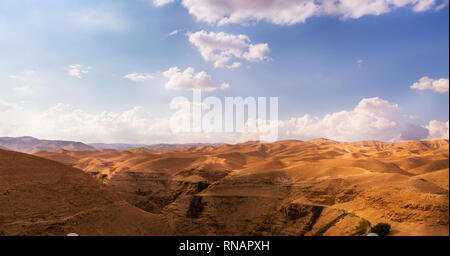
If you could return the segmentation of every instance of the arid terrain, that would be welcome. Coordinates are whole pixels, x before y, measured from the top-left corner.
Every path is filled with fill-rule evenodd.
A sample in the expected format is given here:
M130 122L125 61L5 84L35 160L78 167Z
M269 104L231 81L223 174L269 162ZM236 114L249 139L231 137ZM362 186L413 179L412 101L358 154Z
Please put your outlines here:
M166 149L182 148L212 145L221 145L219 144L204 144L200 143L188 144L154 144L150 145L140 144L120 144L92 143L86 144L79 142L71 141L49 140L42 140L28 136L22 137L0 137L0 149L9 150L30 154L44 151L51 152L61 149L73 151L98 150L106 149L123 150L137 148Z
M392 225L391 235L449 235L449 144L448 140L387 143L372 141L341 143L324 139L310 141L284 141L273 143L250 142L234 145L202 146L189 148L70 151L39 152L33 156L0 150L0 232L4 235L61 235L72 232L84 235L285 235L293 236L366 235L372 225L382 222Z
M73 232L85 235L142 235L165 234L167 223L161 217L143 211L126 203L116 194L110 191L107 187L80 170L52 161L25 154L15 152L0 150L0 235L63 235Z
M79 142L69 141L40 140L29 136L24 137L0 137L0 149L11 150L19 152L31 154L42 151L54 151L59 149L63 149L76 151L81 150L92 150L96 148Z

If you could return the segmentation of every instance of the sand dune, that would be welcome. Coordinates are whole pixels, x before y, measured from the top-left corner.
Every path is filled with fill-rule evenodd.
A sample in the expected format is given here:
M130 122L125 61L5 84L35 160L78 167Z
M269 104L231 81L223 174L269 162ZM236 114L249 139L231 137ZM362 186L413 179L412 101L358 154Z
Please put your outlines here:
M371 141L344 143L323 139L309 141L283 141L272 143L249 142L235 145L211 145L186 148L176 148L164 150L144 149L75 152L65 151L37 153L39 156L59 161L92 173L97 179L101 173L104 183L128 202L146 211L166 218L173 232L183 235L362 235L368 233L370 225L385 222L392 224L392 235L449 235L449 224L448 164L449 144L447 140L394 143Z

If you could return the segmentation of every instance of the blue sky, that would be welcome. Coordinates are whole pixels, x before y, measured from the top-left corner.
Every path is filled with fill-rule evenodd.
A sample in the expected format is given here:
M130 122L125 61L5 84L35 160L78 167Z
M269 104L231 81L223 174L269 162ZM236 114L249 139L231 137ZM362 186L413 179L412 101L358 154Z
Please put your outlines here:
M309 139L313 137L328 137L341 140L376 139L387 140L401 140L406 126L412 125L419 130L409 137L420 139L448 138L449 16L448 2L435 0L431 6L418 6L423 0L400 6L394 4L382 5L386 0L375 0L381 3L368 11L365 1L345 7L336 6L311 13L297 3L309 0L290 1L298 12L291 14L282 9L271 12L263 5L241 6L230 0L231 6L227 11L219 11L210 0L173 1L158 7L150 0L104 1L2 0L0 7L0 136L30 135L52 139L70 139L88 142L141 142L146 143L169 142L195 142L238 141L235 135L212 136L188 135L179 138L156 131L162 127L143 128L146 124L165 123L164 118L174 112L168 108L171 99L177 96L190 96L191 92L180 87L166 88L169 78L163 73L173 67L178 67L181 72L191 66L196 72L205 71L215 85L227 83L230 88L213 90L206 95L222 98L228 96L254 96L279 97L279 116L281 120L299 119L292 124L285 123L281 138ZM249 40L246 45L267 45L267 50L253 59L235 56L226 64L241 63L240 68L214 67L214 61L201 56L202 45L195 45L191 40L191 35L203 31L213 37L222 32L226 35L245 35ZM335 118L332 125L346 127L348 120L358 119L358 125L368 122L396 122L396 125L381 126L367 133L348 136L334 134L325 123L327 114ZM372 112L362 118L358 113L364 111L356 107L364 99L380 99L379 109L398 106L396 116ZM135 73L146 74L153 78L137 82L123 77ZM438 91L432 86L437 81L446 84L447 91ZM306 115L316 118L308 128L302 121ZM415 89L410 87L424 77L431 78L423 83ZM99 133L92 130L112 126L115 130ZM349 119L339 119L336 114L346 110ZM70 67L75 65L80 74L69 74ZM125 114L138 106L139 110L130 117ZM300 15L307 15L306 20L295 20ZM254 8L254 16L247 13L248 8ZM205 13L197 13L198 7L203 7ZM220 23L223 17L230 19L224 24ZM422 135L422 129L427 129L429 133ZM106 121L101 118L110 116Z

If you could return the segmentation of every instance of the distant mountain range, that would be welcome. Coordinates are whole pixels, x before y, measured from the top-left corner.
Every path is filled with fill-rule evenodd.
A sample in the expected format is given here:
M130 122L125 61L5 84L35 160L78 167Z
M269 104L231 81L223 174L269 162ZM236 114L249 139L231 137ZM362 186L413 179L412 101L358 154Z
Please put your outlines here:
M96 149L106 149L123 150L135 148L141 148L148 147L148 145L142 144L126 144L114 143L110 144L104 143L90 143L86 144Z
M201 143L183 144L156 144L152 145L140 144L121 144L115 143L111 144L101 143L93 143L85 144L80 142L70 141L46 140L42 140L32 137L26 136L24 137L0 137L0 148L24 153L32 154L43 151L52 152L61 149L71 151L100 150L104 149L123 150L137 148L165 149L182 148L213 145L211 146L220 145L222 144L205 144Z
M183 148L187 148L205 146L215 146L224 145L221 143L212 143L214 144L206 143L188 143L184 144L157 144L149 145L145 146L148 148L157 149L166 149Z
M47 151L49 152L61 149L73 151L94 150L95 148L91 146L84 144L80 142L68 141L42 140L37 139L32 137L0 137L0 147L13 151L21 152L31 154L42 151Z
M120 144L114 143L110 144L104 143L90 143L86 145L88 145L93 147L96 149L110 149L121 150L139 148L165 149L181 148L185 148L201 146L210 146L223 145L221 144L208 144L200 143L178 144L154 144L150 145L142 144Z

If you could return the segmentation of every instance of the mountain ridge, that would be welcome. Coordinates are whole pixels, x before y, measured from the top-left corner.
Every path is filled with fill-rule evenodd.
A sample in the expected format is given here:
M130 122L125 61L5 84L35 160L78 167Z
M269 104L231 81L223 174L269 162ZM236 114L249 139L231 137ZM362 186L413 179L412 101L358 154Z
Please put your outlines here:
M90 150L94 149L94 148L83 143L74 141L52 140L41 140L33 137L27 136L22 137L0 137L0 147L6 149L23 153L27 153L31 154L36 153L42 151L54 151L59 149L72 150L76 151L81 150Z

